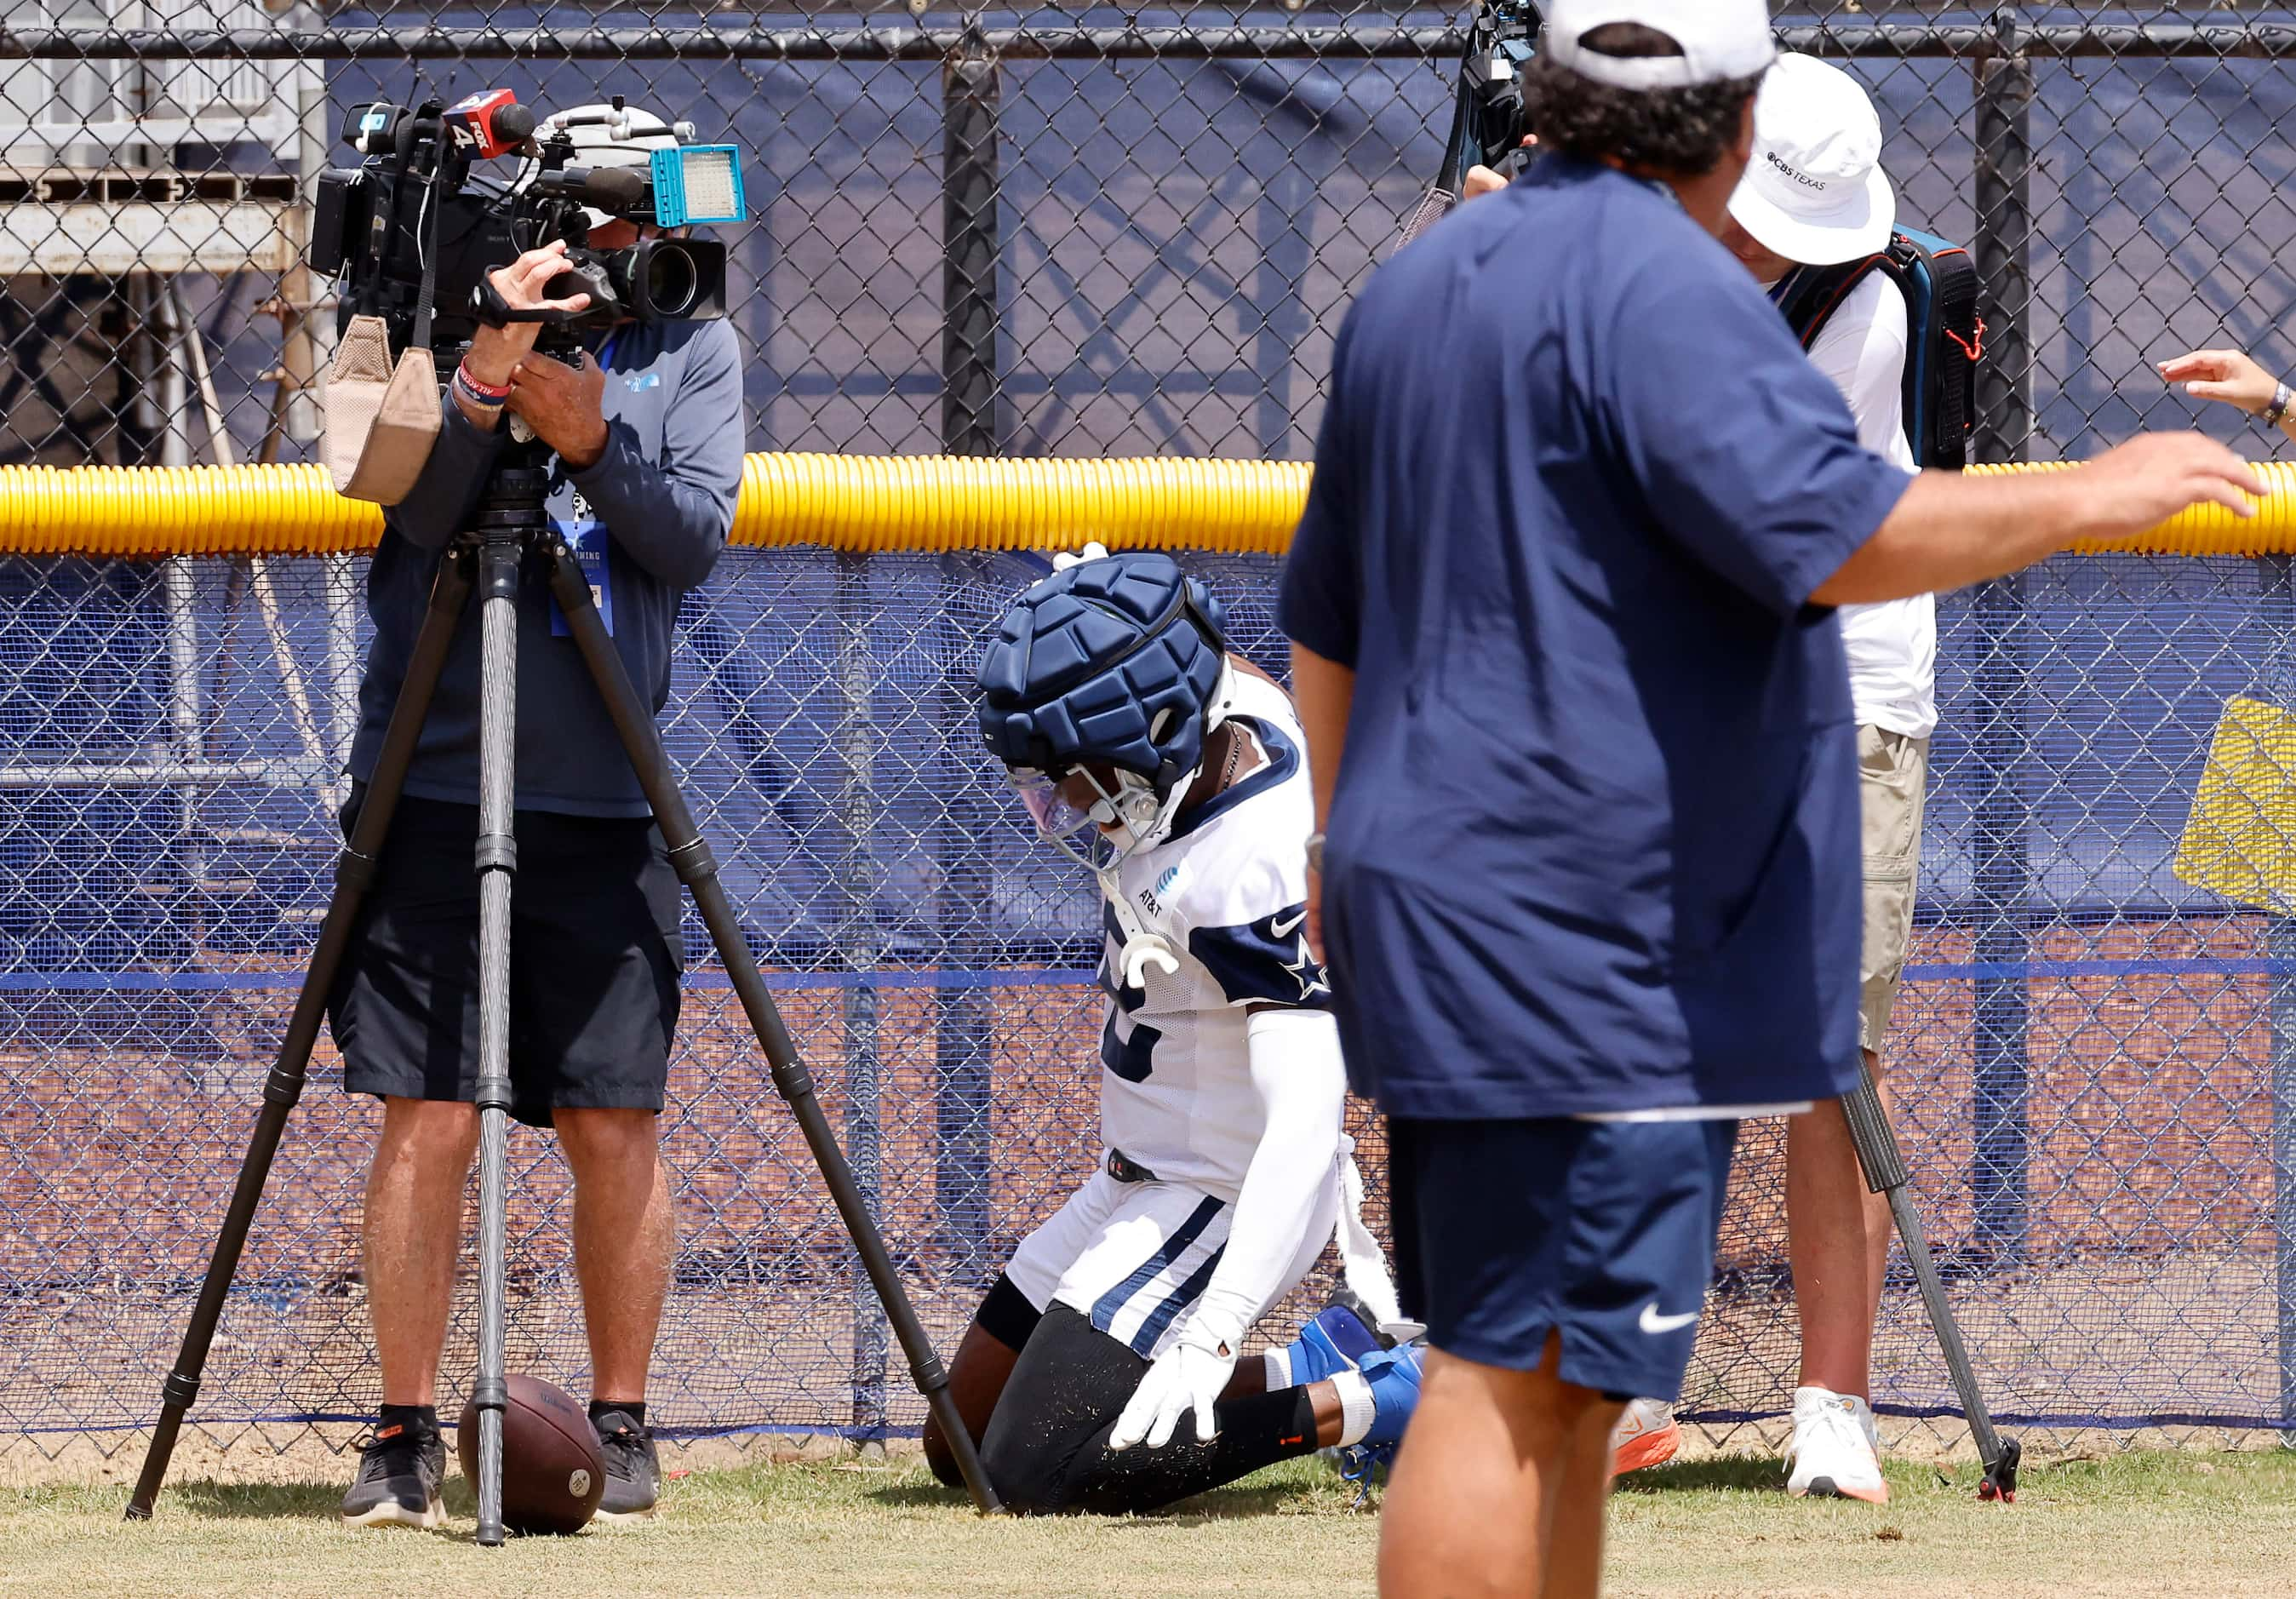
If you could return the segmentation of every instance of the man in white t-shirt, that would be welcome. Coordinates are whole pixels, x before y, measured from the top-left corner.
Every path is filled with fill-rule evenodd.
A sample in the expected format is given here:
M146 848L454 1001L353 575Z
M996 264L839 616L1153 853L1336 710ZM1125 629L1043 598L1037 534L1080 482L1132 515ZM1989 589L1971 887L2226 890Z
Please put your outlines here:
M1869 1353L1892 1226L1887 1201L1867 1188L1840 1101L1790 1119L1787 1153L1788 1245L1803 1337L1790 1456L1789 1492L1887 1502L1869 1400ZM1886 248L1896 218L1893 190L1881 166L1880 121L1866 92L1848 73L1808 56L1787 53L1774 67L1758 101L1755 156L1734 200L1723 243L1782 300L1798 271L1860 260ZM1865 907L1861 979L1861 1046L1888 1103L1881 1054L1910 939L1930 737L1935 726L1935 600L1926 595L1841 611L1858 730L1864 840ZM1914 472L1918 467L1902 418L1909 319L1903 293L1885 272L1869 271L1829 317L1809 348L1812 359L1845 395L1864 446Z

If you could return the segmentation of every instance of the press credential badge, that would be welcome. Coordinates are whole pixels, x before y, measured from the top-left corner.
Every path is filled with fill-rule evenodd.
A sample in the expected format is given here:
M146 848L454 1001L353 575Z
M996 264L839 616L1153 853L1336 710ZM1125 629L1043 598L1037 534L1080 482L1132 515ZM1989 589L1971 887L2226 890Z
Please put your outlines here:
M592 596L609 636L615 631L607 529L579 489L567 487L571 497L568 515L552 515L552 527L574 554L589 586ZM570 627L554 597L551 601L553 636L570 637Z

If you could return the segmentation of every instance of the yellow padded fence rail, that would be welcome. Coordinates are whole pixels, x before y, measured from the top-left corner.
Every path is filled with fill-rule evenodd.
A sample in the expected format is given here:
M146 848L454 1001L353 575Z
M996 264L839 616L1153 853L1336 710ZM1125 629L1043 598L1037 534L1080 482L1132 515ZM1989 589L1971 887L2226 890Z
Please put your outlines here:
M746 457L732 537L737 546L818 545L852 551L1075 548L1096 540L1114 546L1279 553L1286 547L1306 497L1310 468L1297 463L1185 459L1087 460L850 456L808 454L762 454ZM324 469L312 464L213 468L0 467L0 553L152 558L178 555L328 554L371 549L382 532L381 509L335 495Z
M2226 507L2211 504L2194 506L2144 533L2125 540L2084 540L2072 546L2079 554L2150 553L2195 556L2216 555L2247 557L2296 554L2296 463L2251 463L2251 468L2265 483L2267 492L2256 501L2257 515L2243 520ZM1994 476L2070 470L2074 463L2054 463L2016 466L1980 465L1967 469L1974 475Z
M1010 459L761 454L746 457L732 542L755 547L808 545L849 551L1080 548L1081 545L1278 554L1286 548L1306 498L1311 469L1303 463L1157 458L1122 460ZM369 550L381 535L381 508L335 495L324 469L314 464L185 468L0 466L0 554L156 558L182 555L332 554ZM2259 466L2269 488L2254 520L2243 521L2219 506L2198 506L2131 540L2083 545L2084 550L2251 556L2296 553L2296 463ZM2051 469L2000 466L1972 470L1995 472Z

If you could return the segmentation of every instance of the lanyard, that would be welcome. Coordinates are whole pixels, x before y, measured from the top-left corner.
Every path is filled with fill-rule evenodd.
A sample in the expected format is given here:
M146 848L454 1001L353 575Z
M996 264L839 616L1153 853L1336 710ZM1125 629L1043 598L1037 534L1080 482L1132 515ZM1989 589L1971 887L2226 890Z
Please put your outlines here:
M611 358L620 339L620 329L617 327L609 332L605 339L595 354L602 370L609 370L611 366Z

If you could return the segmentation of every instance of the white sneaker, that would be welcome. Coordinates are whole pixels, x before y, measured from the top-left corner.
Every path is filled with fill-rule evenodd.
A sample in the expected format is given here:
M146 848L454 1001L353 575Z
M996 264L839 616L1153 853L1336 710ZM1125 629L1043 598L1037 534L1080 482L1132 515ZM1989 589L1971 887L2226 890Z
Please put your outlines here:
M1854 1498L1876 1505L1888 1503L1888 1490L1877 1461L1878 1427L1866 1399L1837 1394L1821 1388L1804 1387L1795 1390L1792 1439L1787 1453L1790 1473L1786 1489L1791 1495Z
M1645 1398L1631 1399L1611 1433L1614 1476L1663 1464L1674 1458L1679 1447L1680 1429L1669 1402Z

